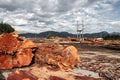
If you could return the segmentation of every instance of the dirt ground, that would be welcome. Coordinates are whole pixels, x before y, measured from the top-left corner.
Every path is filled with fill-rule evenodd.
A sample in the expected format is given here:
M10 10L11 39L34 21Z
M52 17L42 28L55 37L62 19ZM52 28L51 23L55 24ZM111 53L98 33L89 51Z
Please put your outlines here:
M61 43L59 44L66 45L71 45L75 46L78 50L79 55L81 60L81 63L78 63L74 69L71 71L78 74L81 74L89 76L96 78L105 78L105 80L120 80L120 51L118 48L117 50L113 48L114 49L103 47L105 46L97 46L85 44L75 43ZM12 71L6 71L2 73L4 74L2 75L6 76ZM2 76L1 74L0 76Z
M73 70L74 72L81 73L84 75L90 76L98 78L98 77L102 77L106 79L107 80L120 80L120 49L116 49L102 46L98 46L85 44L75 43L63 43L61 44L70 45L74 45L78 50L79 55L81 59L81 63L80 63L75 67L77 68Z

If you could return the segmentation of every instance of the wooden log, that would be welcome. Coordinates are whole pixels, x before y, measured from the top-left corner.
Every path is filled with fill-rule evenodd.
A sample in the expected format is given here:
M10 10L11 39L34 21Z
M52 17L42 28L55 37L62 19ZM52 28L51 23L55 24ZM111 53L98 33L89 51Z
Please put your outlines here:
M35 62L42 65L46 64L51 65L57 66L62 70L66 70L66 71L71 69L79 62L80 62L79 56L77 50L74 46L65 46L57 44L40 44L38 49L35 55Z

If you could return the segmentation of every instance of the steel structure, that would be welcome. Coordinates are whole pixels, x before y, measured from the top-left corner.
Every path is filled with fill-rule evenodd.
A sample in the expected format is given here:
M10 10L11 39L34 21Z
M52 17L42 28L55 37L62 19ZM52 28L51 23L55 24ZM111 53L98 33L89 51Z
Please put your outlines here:
M78 20L77 23L77 39L81 41L84 41L84 22L83 19L81 24L79 24Z

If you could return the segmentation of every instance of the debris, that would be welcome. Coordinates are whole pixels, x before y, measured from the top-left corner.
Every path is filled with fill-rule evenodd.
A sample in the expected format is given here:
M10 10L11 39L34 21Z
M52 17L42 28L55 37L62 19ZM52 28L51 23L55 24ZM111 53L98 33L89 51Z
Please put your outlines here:
M120 64L116 65L115 65L111 68L104 69L104 70L99 73L99 76L103 77L107 80L119 80L120 78Z
M75 80L105 80L100 78L95 78L87 76L75 76Z
M30 73L29 71L17 70L16 71L9 75L7 79L5 80L38 80L38 78Z
M110 57L109 57L105 55L97 55L95 56L94 56L90 58L89 56L87 57L81 57L81 59L82 63L77 65L79 66L79 68L92 71L95 72L97 72L101 78L102 77L106 79L104 80L119 80L120 78L120 63L119 65L120 61L120 58Z
M49 80L67 80L56 76L50 76Z
M34 66L36 67L31 67L31 68L25 71L23 70L18 70L18 69L14 72L10 74L9 75L6 80L103 80L100 78L95 78L86 76L80 75L70 72L66 72L58 70L59 71L53 71L46 68L49 66L39 67L41 68Z

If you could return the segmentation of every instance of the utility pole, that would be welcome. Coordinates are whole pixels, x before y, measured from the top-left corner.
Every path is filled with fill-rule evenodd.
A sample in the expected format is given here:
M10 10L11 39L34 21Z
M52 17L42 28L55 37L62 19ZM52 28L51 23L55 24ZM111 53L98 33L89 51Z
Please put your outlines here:
M82 20L82 41L84 41L84 20Z
M79 25L77 20L77 39L79 39L79 34L78 27Z
M78 20L77 23L77 39L81 41L84 41L84 22L83 19L81 24L78 23ZM81 25L81 28L80 26Z

